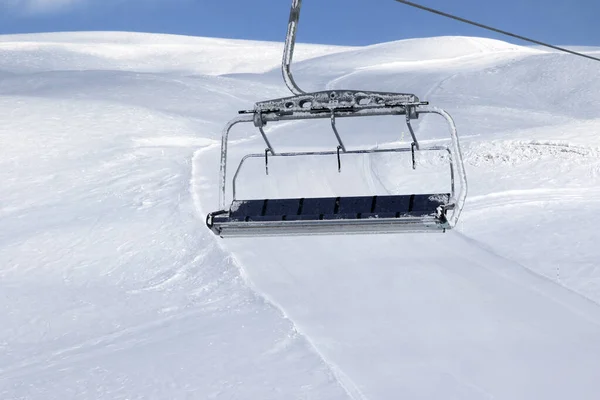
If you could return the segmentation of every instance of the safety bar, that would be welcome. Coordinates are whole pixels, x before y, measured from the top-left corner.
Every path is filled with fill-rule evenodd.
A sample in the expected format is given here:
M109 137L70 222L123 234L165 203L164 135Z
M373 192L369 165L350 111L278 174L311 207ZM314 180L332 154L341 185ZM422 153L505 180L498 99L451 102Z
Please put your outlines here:
M449 156L451 181L451 198L455 198L454 168L452 162L452 153L450 148L445 146L430 146L428 147L422 147L420 151L447 151ZM411 148L404 148L373 149L367 150L353 150L347 151L343 154L365 154L388 153L395 153L410 152ZM272 157L285 157L308 156L319 156L336 155L337 151L311 151L309 152L294 152L278 153L275 155L270 156ZM236 193L237 178L246 160L250 158L264 158L265 154L255 154L247 154L242 158L235 172L232 183L232 194L234 202L237 198Z

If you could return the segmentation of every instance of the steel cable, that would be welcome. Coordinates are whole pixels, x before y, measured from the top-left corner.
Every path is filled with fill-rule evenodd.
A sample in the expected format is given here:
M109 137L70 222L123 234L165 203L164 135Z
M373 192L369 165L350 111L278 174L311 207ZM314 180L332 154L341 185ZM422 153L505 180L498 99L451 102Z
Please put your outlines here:
M448 18L475 26L498 33L518 39L567 53L600 62L600 58L598 58L557 46L546 43L502 30L460 17L425 6L405 0L394 0L400 3L416 8Z

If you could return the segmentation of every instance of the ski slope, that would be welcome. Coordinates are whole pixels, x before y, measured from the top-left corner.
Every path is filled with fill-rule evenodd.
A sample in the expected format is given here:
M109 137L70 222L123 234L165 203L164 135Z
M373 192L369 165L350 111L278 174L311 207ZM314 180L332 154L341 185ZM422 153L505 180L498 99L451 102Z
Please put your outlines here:
M288 96L278 70L283 44L115 32L0 36L0 298L0 399L379 399L400 398L423 399L595 399L600 388L600 255L597 228L600 223L599 71L591 61L481 38L449 37L415 39L357 48L298 44L294 67L296 80L303 89L342 88L411 92L452 114L459 129L469 182L469 195L458 229L446 234L237 239L217 239L204 225L205 214L218 208L218 172L221 127L239 111L262 99ZM239 197L384 193L447 188L448 182L436 158L419 154L417 171L398 156L344 157L340 174L335 159L273 160L267 177L261 160L249 164L240 176ZM338 128L349 148L409 143L407 129L392 118L338 121ZM326 122L313 121L275 124L266 131L276 149L335 149L336 141ZM265 150L258 131L237 127L231 132L231 170L243 154ZM439 121L424 116L415 123L418 136L425 141L442 142L448 138Z

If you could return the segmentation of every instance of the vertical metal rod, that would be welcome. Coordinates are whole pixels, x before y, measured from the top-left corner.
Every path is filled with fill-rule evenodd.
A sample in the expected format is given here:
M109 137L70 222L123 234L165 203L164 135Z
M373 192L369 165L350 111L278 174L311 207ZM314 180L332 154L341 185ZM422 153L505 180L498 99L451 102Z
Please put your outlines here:
M222 132L221 147L221 156L219 176L220 193L219 198L219 204L222 210L226 210L226 181L227 163L228 141L229 134L232 127L239 123L246 123L253 122L253 115L242 115L228 122Z
M275 155L275 153L264 131L262 126L259 126L259 130L267 146L269 151L274 155Z
M436 107L428 107L420 110L420 113L434 113L440 115L445 118L449 127L452 141L452 154L453 152L452 162L455 166L455 172L460 183L460 189L456 196L456 205L449 222L450 222L451 226L455 226L459 218L465 203L468 190L468 187L466 175L464 168L463 159L458 135L455 123L451 116L446 111Z
M450 169L451 183L451 196L454 197L455 195L455 176L452 155L452 151L448 148L448 153Z
M302 6L302 0L292 0L292 4L290 14L283 55L282 64L282 73L285 84L294 95L304 94L305 92L297 86L292 75L291 68L296 37L300 14L301 4Z
M338 151L339 154L339 148L341 148L345 153L346 151L346 149L342 141L338 131L335 124L335 115L332 111L331 118L331 125L336 137L339 144Z
M337 148L337 152L338 168L338 172L342 173L341 172L341 163L340 152L341 146L338 146Z
M270 150L269 149L265 149L265 165L266 175L269 175L268 166L268 154Z
M416 148L414 141L411 145L412 164L413 171L414 170L416 170L415 151L415 146Z
M419 150L419 146L415 133L413 129L410 121L410 117L411 107L407 106L406 109L406 123L413 140L413 144L415 145L417 150Z

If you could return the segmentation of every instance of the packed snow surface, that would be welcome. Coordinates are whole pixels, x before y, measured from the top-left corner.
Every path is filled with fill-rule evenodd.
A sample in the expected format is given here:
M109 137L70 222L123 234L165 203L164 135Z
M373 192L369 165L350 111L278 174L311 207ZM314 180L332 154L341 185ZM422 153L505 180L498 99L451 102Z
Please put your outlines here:
M64 33L0 37L0 399L513 399L596 399L600 390L600 116L600 69L588 60L482 38L444 37L408 40L356 48L298 44L294 69L297 83L307 90L340 88L408 92L450 112L458 126L469 182L469 196L458 228L444 234L415 234L277 238L220 239L203 222L208 212L217 210L220 134L226 122L259 100L288 96L278 68L284 44L129 33ZM407 157L386 153L372 156L343 156L341 174L334 156L270 160L268 177L261 159L249 161L238 179L238 198L384 193L430 193L450 187L443 157L418 153L415 172ZM410 136L400 117L340 120L337 126L349 149L410 145ZM276 123L266 129L276 150L334 149L337 143L327 121ZM264 152L263 140L251 125L231 130L230 171L244 154ZM448 131L434 116L422 116L414 123L418 137L426 143L448 143Z

